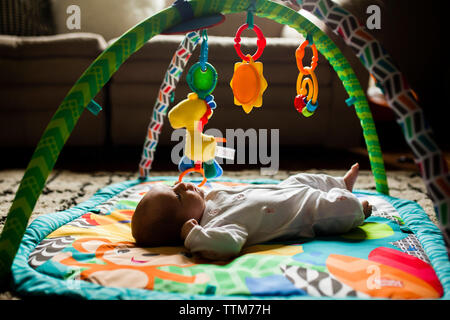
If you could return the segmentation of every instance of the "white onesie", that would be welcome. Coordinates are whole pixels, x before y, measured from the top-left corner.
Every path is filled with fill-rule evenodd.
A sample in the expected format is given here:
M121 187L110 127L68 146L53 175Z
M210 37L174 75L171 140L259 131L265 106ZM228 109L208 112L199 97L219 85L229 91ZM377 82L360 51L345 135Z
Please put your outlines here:
M294 239L302 237L310 238L319 235L344 233L362 224L365 218L362 205L355 195L347 190L343 179L321 174L296 174L277 184L272 184L225 187L215 188L206 195L206 207L200 222L188 234L184 243L186 248L193 252L199 252L206 258L217 260L228 259L239 254L243 247L275 239Z

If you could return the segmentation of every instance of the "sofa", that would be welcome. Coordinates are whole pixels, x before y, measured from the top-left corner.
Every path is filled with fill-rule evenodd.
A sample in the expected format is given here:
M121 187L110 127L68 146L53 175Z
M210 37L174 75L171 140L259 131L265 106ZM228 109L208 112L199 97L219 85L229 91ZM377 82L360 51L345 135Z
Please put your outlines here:
M358 147L364 145L361 128L353 108L347 106L345 101L348 97L337 75L323 56L319 55L319 64L316 70L319 83L319 108L311 118L305 118L294 109L295 85L298 74L294 54L303 37L294 30L264 18L255 17L255 24L261 27L267 39L267 46L260 60L264 65L264 75L268 83L268 88L263 96L263 106L247 114L233 103L233 96L229 83L231 79L234 65L239 59L234 48L234 34L238 27L245 22L245 13L227 15L224 24L208 29L209 43L209 60L217 69L219 76L218 85L213 93L218 106L205 129L216 128L225 134L225 129L279 129L279 144L287 146L318 146L342 148ZM0 35L0 147L35 147L51 117L72 86L85 70L116 38L109 39L101 34L81 31L33 36L11 35ZM97 117L85 110L66 145L100 147L132 146L137 147L143 144L154 103L166 69L175 50L184 36L178 35L158 35L149 41L123 64L94 100L104 108ZM369 76L350 50L342 44L341 40L324 28L340 47L354 69L365 91ZM244 51L255 52L256 41L251 31L246 31L242 41ZM166 121L160 139L160 144L168 146L175 144L171 139L172 128ZM183 75L175 94L175 103L185 98L189 90ZM199 59L199 45L185 70ZM309 49L304 61L310 61Z

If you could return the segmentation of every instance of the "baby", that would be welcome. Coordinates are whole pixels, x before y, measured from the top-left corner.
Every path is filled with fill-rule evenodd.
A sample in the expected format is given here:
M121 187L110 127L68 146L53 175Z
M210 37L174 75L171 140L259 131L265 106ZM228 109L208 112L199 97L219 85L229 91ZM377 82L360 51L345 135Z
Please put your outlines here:
M205 258L215 260L226 260L238 255L243 247L272 240L286 240L304 237L309 238L320 235L342 234L362 224L366 218L370 216L372 208L367 201L360 202L352 192L359 170L357 162L343 177L336 178L321 174L296 174L277 184L265 184L214 188L206 194L203 190L190 183L177 183L172 187L165 185L155 185L140 201L133 216L131 226L133 236L139 246L156 246L179 245L184 242L185 247L194 253L199 253Z

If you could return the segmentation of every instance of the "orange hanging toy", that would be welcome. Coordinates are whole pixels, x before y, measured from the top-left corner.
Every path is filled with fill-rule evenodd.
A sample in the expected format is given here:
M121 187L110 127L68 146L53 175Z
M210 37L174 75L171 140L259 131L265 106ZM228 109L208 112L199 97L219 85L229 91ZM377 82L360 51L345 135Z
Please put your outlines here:
M235 48L238 54L244 61L235 64L233 76L230 83L234 96L234 103L237 105L241 105L244 111L248 113L255 107L260 107L262 104L262 95L267 87L267 82L263 75L263 64L256 61L261 55L266 45L266 40L260 28L254 24L252 28L258 36L257 44L258 48L257 52L252 56L248 54L244 55L240 48L241 34L243 30L248 29L250 24L246 23L239 28L236 34L235 41Z
M314 72L317 66L318 58L318 53L315 44L311 44L313 55L310 67L303 67L302 59L303 59L305 52L305 48L309 45L310 41L306 39L297 49L295 54L296 56L297 65L299 72L296 85L297 96L295 97L294 104L295 108L306 117L313 115L318 106L317 98L318 96L318 83L317 78Z

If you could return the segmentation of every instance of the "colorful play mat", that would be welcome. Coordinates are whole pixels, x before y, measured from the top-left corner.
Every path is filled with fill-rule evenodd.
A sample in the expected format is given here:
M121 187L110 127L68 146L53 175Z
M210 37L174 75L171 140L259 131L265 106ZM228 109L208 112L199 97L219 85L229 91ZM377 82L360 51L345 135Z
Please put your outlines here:
M145 248L136 246L131 233L130 222L138 201L157 183L172 185L177 180L173 177L158 177L124 182L101 189L89 201L67 210L39 217L28 228L12 267L14 288L21 295L59 295L76 298L93 299L221 299L229 298L338 299L431 299L448 298L450 290L450 266L439 230L430 220L422 208L414 202L362 191L354 192L358 197L368 199L373 206L373 214L363 225L343 235L286 242L265 243L246 247L238 257L229 261L209 261L192 254L183 247L165 247ZM204 189L209 190L218 185L240 185L248 183L279 183L275 180L235 180L223 178L206 184Z

